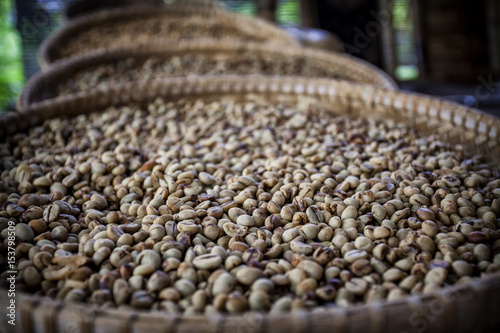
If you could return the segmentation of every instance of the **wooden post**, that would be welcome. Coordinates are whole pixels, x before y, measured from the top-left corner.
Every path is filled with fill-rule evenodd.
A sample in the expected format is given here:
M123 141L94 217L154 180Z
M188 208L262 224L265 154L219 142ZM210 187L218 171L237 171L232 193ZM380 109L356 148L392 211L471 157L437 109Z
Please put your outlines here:
M487 0L487 21L488 43L489 47L490 69L496 74L500 74L500 4L495 0Z
M272 22L276 22L276 12L277 0L256 0L257 14L260 17L268 20Z
M381 22L382 30L381 38L382 42L382 58L384 69L391 77L395 77L395 70L394 47L393 33L392 20L392 7L390 5L388 0L378 0L379 8L380 13L387 17L387 21Z
M317 4L316 0L300 0L301 18L301 23L303 27L315 28L319 28L319 22L317 8Z
M420 4L418 1L413 1L413 21L415 41L415 51L417 58L417 66L419 70L419 77L421 72L425 72L424 64L423 47L423 39L422 34L423 34L420 15L421 15Z
M494 68L498 42L490 42L494 39L499 40L494 36L495 28L489 33L488 23L495 20L494 7L491 11L489 5L498 8L497 1L481 0L473 2L465 0L420 0L419 4L424 12L421 19L423 31L424 49L426 75L429 80L455 82L477 82L479 75L489 75ZM493 49L489 45L493 43Z

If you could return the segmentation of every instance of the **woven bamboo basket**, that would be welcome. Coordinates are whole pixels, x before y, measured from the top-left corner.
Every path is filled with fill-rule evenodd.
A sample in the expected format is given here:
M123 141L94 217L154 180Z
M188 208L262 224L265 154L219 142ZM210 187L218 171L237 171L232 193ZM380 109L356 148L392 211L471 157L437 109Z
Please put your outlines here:
M238 59L255 59L256 63L265 67L278 57L286 60L286 64L292 64L284 69L288 72L282 75L311 76L333 78L374 85L385 89L396 90L397 86L391 78L381 70L370 64L345 54L332 53L302 48L291 48L283 49L281 44L262 44L246 43L236 40L185 40L175 44L166 43L162 45L150 44L139 49L129 47L109 52L104 50L89 53L60 62L44 72L37 73L25 86L19 97L18 109L22 111L34 103L55 97L57 88L65 84L76 80L75 75L86 72L90 69L98 66L107 65L115 69L119 64L132 59L137 63L142 63L152 58L160 61L174 57L185 56L210 63L221 61L228 63L233 63L232 67L221 73L209 73L207 75L230 74L246 75L249 73L241 73L238 65ZM196 73L189 66L178 69L182 74L161 74L154 78L163 78L167 76L179 76L206 75L207 73ZM302 72L305 61L311 69L314 75ZM133 65L138 76L143 70L141 65ZM119 79L113 74L115 82L125 83L123 79ZM269 75L252 69L251 74L260 74Z
M149 24L160 30L161 26L171 23L177 25L182 23L187 27L203 27L202 35L195 38L213 38L217 39L235 37L247 41L265 42L270 41L286 43L288 45L298 45L297 41L291 36L276 26L261 19L249 17L216 8L204 7L171 5L158 8L153 8L149 6L130 6L126 8L102 11L76 19L68 24L60 30L56 32L41 45L39 53L39 63L43 70L53 63L67 56L61 54L61 50L68 46L71 40L79 36L83 36L91 29L97 31L99 35L97 48L111 49L128 45L139 46L145 43L160 43L166 39L192 39L193 37L184 34L180 37L168 36L169 32L161 34L153 34L138 36L127 35L125 43L112 45L102 42L102 37L108 35L112 37L124 36L124 32L119 30L116 25L126 26L133 21L142 25ZM94 50L89 48L76 51L68 55L82 54ZM112 30L113 25L118 31ZM84 42L87 46L89 41Z
M16 299L17 326L12 327L5 323L9 300L6 296L0 299L1 320L9 332L193 332L455 332L484 332L500 324L500 318L497 313L500 306L500 275L496 273L473 279L463 284L447 287L433 293L411 296L395 301L378 302L344 308L320 308L311 312L297 311L282 315L270 315L252 312L237 316L173 316L158 312L128 311L93 308L89 306L67 304L18 292ZM255 78L225 77L213 78L199 77L188 79L182 78L152 81L145 84L131 83L96 91L58 98L34 105L23 113L13 113L0 116L0 132L3 137L24 131L47 119L64 115L72 116L102 110L108 106L149 102L160 96L168 100L213 100L228 99L269 103L290 103L299 109L307 110L311 105L325 107L337 113L358 117L393 118L415 127L423 134L432 134L449 142L465 145L468 153L482 152L489 158L496 173L500 154L500 119L454 103L420 95L384 90L371 86L331 80L296 78ZM8 290L0 290L4 296Z
M62 13L63 18L65 21L69 21L84 15L87 15L102 10L113 8L131 6L129 5L145 4L153 6L165 5L165 2L161 0L109 0L105 1L97 0L78 0L67 3ZM173 4L177 4L191 6L221 7L221 4L215 0L185 0L173 1Z

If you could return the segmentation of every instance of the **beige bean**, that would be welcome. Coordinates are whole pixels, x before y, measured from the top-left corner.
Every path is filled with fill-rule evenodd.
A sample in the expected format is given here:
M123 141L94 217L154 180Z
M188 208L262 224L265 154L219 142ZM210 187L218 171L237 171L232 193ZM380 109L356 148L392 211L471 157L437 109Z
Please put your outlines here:
M236 277L238 281L239 282L244 285L252 285L255 281L256 280L263 277L263 271L257 268L251 267L246 267L241 269L237 271Z
M194 258L192 262L194 266L198 269L204 269L211 270L215 269L221 265L222 263L222 259L219 255L213 254L203 254L205 255L198 256Z

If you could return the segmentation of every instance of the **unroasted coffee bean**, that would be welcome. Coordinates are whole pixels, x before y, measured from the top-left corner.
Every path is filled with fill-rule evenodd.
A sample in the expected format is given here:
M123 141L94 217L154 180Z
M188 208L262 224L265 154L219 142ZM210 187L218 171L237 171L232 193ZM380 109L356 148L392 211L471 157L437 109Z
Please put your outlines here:
M227 297L225 308L226 307L227 311L231 313L238 312L242 312L248 309L248 302L245 297L238 292L234 292Z
M470 243L478 244L481 243L485 243L489 240L488 239L487 235L482 232L478 231L475 231L468 234L467 238Z
M244 285L249 285L253 284L254 281L262 277L263 277L263 272L260 268L246 267L248 268L243 268L239 270L238 271L236 277L238 281L239 282Z
M197 257L193 259L193 264L196 268L201 269L205 269L212 270L220 266L222 262L222 261L221 257L215 254L206 254Z
M313 105L301 113L292 105L268 105L222 100L211 102L185 100L168 102L158 99L147 104L110 108L104 112L50 120L26 133L19 133L0 144L4 162L0 171L0 242L7 243L14 227L16 268L21 289L65 301L91 303L104 307L132 307L164 311L170 314L238 313L250 310L275 313L316 310L332 302L342 307L365 302L399 299L408 295L433 292L444 286L459 284L500 269L500 247L497 217L500 212L500 182L480 159L468 156L463 148L442 143L435 137L425 137L395 122L337 116ZM164 70L145 59L143 70L152 72ZM113 64L117 78L131 69L121 70ZM173 64L171 58L157 64Z

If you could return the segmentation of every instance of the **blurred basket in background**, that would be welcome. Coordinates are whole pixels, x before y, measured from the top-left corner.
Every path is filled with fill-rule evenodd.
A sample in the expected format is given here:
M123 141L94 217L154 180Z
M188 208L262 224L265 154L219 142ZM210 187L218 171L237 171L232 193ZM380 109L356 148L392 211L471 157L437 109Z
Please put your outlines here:
M38 73L26 84L20 96L18 106L21 111L31 104L63 94L67 94L134 81L143 81L180 76L205 75L228 75L297 76L331 78L369 84L387 89L396 89L396 85L388 75L370 64L345 54L330 53L312 49L293 47L283 48L281 44L262 44L248 43L237 40L222 40L198 40L166 41L162 44L147 44L140 48L128 47L108 51L102 50L86 53L58 63L45 72Z
M110 50L126 46L131 47L140 47L147 43L161 43L165 40L172 40L206 38L220 39L225 38L237 38L245 41L264 42L280 42L288 45L299 45L294 38L278 27L261 19L244 16L216 8L208 8L188 6L171 5L167 7L155 8L148 6L132 6L120 9L106 10L82 17L71 22L55 33L42 44L39 54L39 61L42 69L46 69L51 64L61 59L100 49Z
M85 15L91 14L100 11L115 8L125 7L133 5L167 6L172 4L176 5L220 8L222 6L220 2L216 0L175 0L171 1L157 0L108 0L104 1L100 0L75 0L67 3L62 13L64 21L69 21Z

